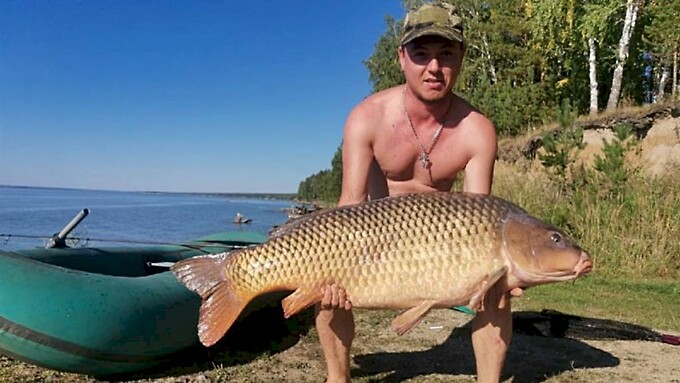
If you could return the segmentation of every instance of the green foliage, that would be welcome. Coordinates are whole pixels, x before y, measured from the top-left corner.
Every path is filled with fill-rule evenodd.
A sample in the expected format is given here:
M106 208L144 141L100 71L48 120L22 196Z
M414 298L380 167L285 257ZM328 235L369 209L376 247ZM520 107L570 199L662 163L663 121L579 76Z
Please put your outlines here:
M649 42L650 49L656 54L663 65L671 64L673 55L680 50L680 23L677 22L677 18L680 13L680 0L651 0L647 9L649 18L649 21L644 29L645 40Z
M575 166L575 158L578 151L583 148L583 129L573 127L574 116L570 110L569 103L565 101L558 114L560 129L555 133L544 136L543 147L545 153L538 155L551 180L564 198L553 205L545 218L558 227L565 227L579 235L583 234L584 227L577 222L579 217L585 216L587 210L591 216L597 217L596 222L605 222L614 214L620 213L634 215L635 205L631 201L627 187L627 183L630 178L637 175L634 170L626 167L626 155L635 145L635 140L631 137L632 129L630 125L621 124L616 127L615 139L611 141L603 140L603 156L596 155L592 169L588 169L583 166Z
M580 3L572 0L558 0L554 1L532 1L528 23L531 34L532 49L537 53L537 61L538 69L544 78L551 83L556 98L569 97L578 110L580 105L586 106L588 93L575 91L579 88L580 81L576 81L576 76L585 74L587 65L583 41L578 29L583 18L584 9Z
M516 86L513 80L504 80L491 84L487 74L483 74L474 81L480 81L487 84L483 86L479 85L470 86L465 92L468 101L479 109L493 121L499 136L504 137L511 137L525 132L532 126L537 126L548 120L549 110L543 107L547 102L544 98L543 85L539 83L532 83L526 86Z
M320 171L313 175L308 177L300 183L297 194L297 199L305 201L316 201L330 203L334 203L338 201L341 192L342 182L342 154L341 145L336 150L335 154L331 162L331 169L324 170Z
M658 71L657 76L664 70L670 71L673 67L674 58L680 52L680 23L676 22L680 12L680 0L650 0L647 9L648 22L643 27L643 41L645 42L644 49L649 52L653 52L655 70ZM672 83L669 81L666 85L665 92L672 92ZM654 91L658 91L658 87L654 87Z
M563 229L577 240L594 257L598 272L602 275L627 275L639 277L680 277L680 226L676 225L680 217L680 177L670 174L662 178L649 179L643 176L637 168L630 166L627 160L638 145L630 125L622 124L615 127L615 138L605 142L602 155L596 156L591 167L576 166L572 151L578 148L579 134L551 137L544 143L546 152L543 156L544 170L542 176L521 177L522 187L510 186L496 179L493 192L519 203L529 211L554 225ZM558 118L563 128L568 125L571 118L566 103L561 110ZM532 184L527 184L527 179L536 181Z
M558 182L562 183L565 187L569 186L567 178L569 176L567 171L574 162L576 151L583 148L583 128L573 126L577 115L572 109L568 99L564 99L561 108L558 109L557 116L559 127L556 131L547 133L543 136L542 140L544 153L539 153L539 158L543 165Z
M625 160L626 153L630 151L636 144L636 140L632 137L632 126L625 124L621 124L616 127L616 132L615 139L610 142L603 139L603 152L604 156L596 156L594 164L595 173L594 178L597 190L593 190L597 195L603 198L610 198L622 201L626 190L626 183L631 175L632 170L626 169Z
M540 78L540 74L537 70L538 57L529 49L530 36L526 22L522 22L524 11L522 3L508 0L488 2L469 0L460 2L459 6L465 21L466 35L468 45L462 70L457 82L456 91L484 113L493 121L500 136L512 136L523 133L532 127L544 123L554 104L550 90Z
M331 162L331 170L330 181L331 185L329 189L329 198L325 199L325 201L337 202L340 196L342 187L342 177L343 173L342 156L342 143L336 150L336 151Z
M381 36L375 46L372 54L364 63L369 72L369 79L373 86L373 92L377 92L404 83L404 77L397 58L397 50L403 27L400 22L388 15L385 20L387 25L387 29Z

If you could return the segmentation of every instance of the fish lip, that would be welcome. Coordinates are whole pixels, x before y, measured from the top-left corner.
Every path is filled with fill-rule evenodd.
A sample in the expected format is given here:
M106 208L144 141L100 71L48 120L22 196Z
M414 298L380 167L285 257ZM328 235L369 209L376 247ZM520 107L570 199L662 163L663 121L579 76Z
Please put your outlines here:
M586 274L592 271L593 264L588 253L582 250L579 262L575 265L574 270L575 279L582 275Z
M550 275L560 277L558 276L562 275L563 280L575 279L585 274L589 273L592 269L593 265L591 260L589 254L583 250L581 250L579 261L575 264L572 270L568 272L556 272Z

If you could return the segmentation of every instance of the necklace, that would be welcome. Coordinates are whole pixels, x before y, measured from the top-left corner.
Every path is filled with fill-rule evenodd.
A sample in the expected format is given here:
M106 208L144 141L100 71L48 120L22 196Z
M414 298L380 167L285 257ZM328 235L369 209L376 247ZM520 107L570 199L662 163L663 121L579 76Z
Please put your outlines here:
M432 164L429 156L436 144L442 132L449 112L451 107L451 103L449 104L449 108L444 116L444 120L435 132L432 137L430 145L427 150L421 141L420 141L405 105L405 97L406 85L402 92L402 103L405 116L420 148L421 148L421 153L419 157L421 164L424 169L429 169Z

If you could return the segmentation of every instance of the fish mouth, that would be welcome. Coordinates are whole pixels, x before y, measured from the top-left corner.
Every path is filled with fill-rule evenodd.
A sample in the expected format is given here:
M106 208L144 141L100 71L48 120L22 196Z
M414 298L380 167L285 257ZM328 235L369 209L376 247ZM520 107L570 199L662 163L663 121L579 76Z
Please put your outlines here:
M556 272L548 275L553 277L557 280L574 280L581 276L590 272L593 266L592 262L588 253L582 250L581 251L579 259L572 269L568 271Z
M592 269L593 266L590 257L587 252L581 250L581 255L579 261L574 268L574 278L577 278L582 275L589 273Z
M551 272L531 272L527 270L523 270L519 267L513 265L512 270L518 277L518 278L525 283L518 285L521 286L528 287L537 284L549 282L562 282L574 280L592 270L592 262L587 252L581 250L579 259L573 267L573 268Z

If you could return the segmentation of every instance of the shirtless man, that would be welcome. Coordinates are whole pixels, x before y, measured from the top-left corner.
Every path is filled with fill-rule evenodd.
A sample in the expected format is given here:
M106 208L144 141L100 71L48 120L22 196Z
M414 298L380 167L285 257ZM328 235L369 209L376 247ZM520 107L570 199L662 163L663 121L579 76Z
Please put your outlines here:
M406 84L382 91L367 98L352 110L345 124L343 142L343 181L339 206L410 192L450 191L458 172L465 171L463 191L490 194L497 143L494 127L491 121L451 91L460 72L465 46L461 20L452 6L427 4L407 14L404 33L398 52L398 58L406 80ZM354 322L351 310L351 299L339 285L325 287L323 300L317 307L316 324L328 371L327 382L349 382L350 347L354 336ZM474 317L472 338L479 382L498 382L511 336L512 324L509 297L492 289L485 299L484 309ZM513 295L520 295L522 291L513 291Z

